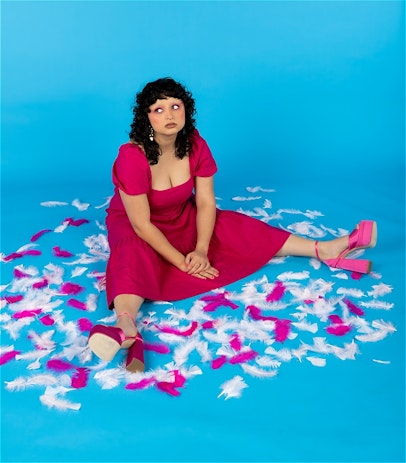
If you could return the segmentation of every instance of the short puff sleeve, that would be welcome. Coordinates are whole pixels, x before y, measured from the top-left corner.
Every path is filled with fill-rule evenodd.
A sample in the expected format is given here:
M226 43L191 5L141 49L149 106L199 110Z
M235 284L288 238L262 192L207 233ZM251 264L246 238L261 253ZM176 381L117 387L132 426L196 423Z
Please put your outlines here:
M192 137L192 147L190 155L190 160L191 172L192 176L209 177L213 175L217 172L217 166L210 149L206 141L202 138L196 129Z
M113 175L113 184L119 189L130 195L147 194L151 187L151 173L148 161L143 151L136 144L128 143L123 145L119 148L119 152L113 166L112 177Z

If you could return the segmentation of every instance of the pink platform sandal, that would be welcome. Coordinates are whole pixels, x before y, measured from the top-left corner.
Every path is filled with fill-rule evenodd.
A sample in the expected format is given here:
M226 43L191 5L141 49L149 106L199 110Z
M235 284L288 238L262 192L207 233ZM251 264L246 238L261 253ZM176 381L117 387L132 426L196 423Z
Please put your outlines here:
M144 363L144 358L143 339L140 333L138 333L133 344L132 344L128 350L126 365L127 370L133 373L139 372L143 372L145 368Z
M360 249L372 248L376 245L377 239L377 226L375 221L365 220L360 222L358 226L353 230L349 236L349 245L338 257L321 261L330 267L366 274L371 272L372 261L362 259L350 259L346 258L350 253ZM316 257L320 260L318 249L318 240L315 243L315 249Z
M136 343L138 335L134 337L127 337L121 328L102 325L95 325L89 333L88 344L93 353L101 359L105 361L111 361L119 350L122 348L129 348ZM118 316L118 318L125 315L132 317L129 313L124 312Z

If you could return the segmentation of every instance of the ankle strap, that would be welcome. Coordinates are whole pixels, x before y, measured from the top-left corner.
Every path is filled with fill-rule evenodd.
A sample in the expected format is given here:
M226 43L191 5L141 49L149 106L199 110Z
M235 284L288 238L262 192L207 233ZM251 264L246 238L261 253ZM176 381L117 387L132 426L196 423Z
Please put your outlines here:
M120 313L118 316L117 314L117 318L119 318L126 315L127 316L128 316L133 320L134 320L132 315L130 313L126 312L124 312Z
M318 246L319 242L317 241L315 241L315 253L318 260L321 260L319 254L318 250Z

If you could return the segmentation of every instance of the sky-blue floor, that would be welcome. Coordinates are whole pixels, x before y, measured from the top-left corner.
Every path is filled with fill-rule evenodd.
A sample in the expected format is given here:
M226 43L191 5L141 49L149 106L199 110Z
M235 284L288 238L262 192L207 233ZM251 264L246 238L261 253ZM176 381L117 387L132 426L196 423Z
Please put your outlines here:
M3 192L2 223L2 309L2 462L89 462L296 461L383 462L404 460L404 226L402 185L352 187L353 201L331 188L302 189L300 182L256 184L254 179L247 179L245 184L231 186L220 181L217 190L218 206L245 212L271 224L323 239L351 230L359 218L373 218L378 222L378 246L364 254L374 261L373 274L356 278L348 272L334 271L312 259L292 257L271 262L253 276L210 294L217 303L210 309L209 302L198 297L171 304L145 304L139 319L145 339L152 345L146 354L147 370L144 375L128 376L123 368L124 353L120 353L109 365L98 362L85 347L88 325L108 317L103 288L97 285L107 255L103 237L104 204L111 193L108 184L89 188L76 185ZM253 317L247 308L254 304L263 318L271 316L290 321L290 329L284 342L275 342L275 322ZM285 291L274 303L265 301L279 283ZM339 321L350 330L342 336L330 334ZM42 252L39 256L26 254L8 262L6 256L33 250ZM78 285L78 293L63 294L63 283ZM57 257L53 251L56 246L74 255L70 257ZM239 352L249 353L241 364L234 356ZM217 369L212 361L224 357L227 361ZM51 230L34 239L29 239L42 230ZM241 342L240 352L231 340ZM169 393L161 385L170 382ZM165 346L170 353L157 353ZM49 285L40 287L45 276ZM174 385L176 374L183 379ZM169 326L175 334L164 332Z

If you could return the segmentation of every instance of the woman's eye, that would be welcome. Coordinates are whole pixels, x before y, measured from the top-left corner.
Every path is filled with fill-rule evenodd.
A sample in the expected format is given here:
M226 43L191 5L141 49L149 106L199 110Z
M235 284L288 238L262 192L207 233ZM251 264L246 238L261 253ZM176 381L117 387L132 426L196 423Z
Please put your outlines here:
M156 108L154 111L154 112L159 113L161 113L163 111L162 108Z
M180 105L176 104L175 104L171 107L176 110L180 108Z

